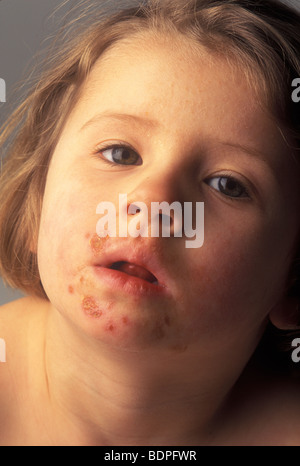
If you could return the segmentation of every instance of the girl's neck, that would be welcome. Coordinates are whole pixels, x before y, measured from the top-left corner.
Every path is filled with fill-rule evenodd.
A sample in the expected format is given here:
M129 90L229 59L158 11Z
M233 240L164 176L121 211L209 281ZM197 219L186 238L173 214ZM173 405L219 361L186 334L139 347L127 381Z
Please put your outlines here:
M186 445L205 444L209 442L209 433L216 414L230 390L232 379L219 379L211 376L213 366L208 372L201 363L201 356L195 352L194 357L190 353L153 350L135 351L124 351L105 347L81 334L62 317L49 305L50 311L46 326L45 367L50 399L59 424L64 420L68 425L63 429L70 433L72 431L88 444L119 445Z

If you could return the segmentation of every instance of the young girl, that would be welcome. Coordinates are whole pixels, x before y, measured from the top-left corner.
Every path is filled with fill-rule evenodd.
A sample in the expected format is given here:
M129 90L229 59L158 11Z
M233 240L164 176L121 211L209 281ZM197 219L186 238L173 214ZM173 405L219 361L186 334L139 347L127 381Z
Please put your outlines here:
M65 46L55 54L35 87L2 131L2 146L10 134L14 137L3 160L0 194L0 272L8 284L23 291L29 296L0 308L0 337L6 344L6 362L0 363L0 445L300 445L300 402L298 381L267 365L255 352L270 322L278 328L296 330L300 316L297 262L300 230L299 143L299 117L297 104L292 101L292 81L300 75L300 15L274 0L154 0L103 19L96 5ZM116 206L117 224L123 215L118 206L119 193L127 194L126 217L139 221L140 210L128 208L142 202L150 208L152 202L204 203L204 246L187 249L185 237L174 234L174 215L170 209L171 237L122 235L101 237L96 232L99 202L109 202Z

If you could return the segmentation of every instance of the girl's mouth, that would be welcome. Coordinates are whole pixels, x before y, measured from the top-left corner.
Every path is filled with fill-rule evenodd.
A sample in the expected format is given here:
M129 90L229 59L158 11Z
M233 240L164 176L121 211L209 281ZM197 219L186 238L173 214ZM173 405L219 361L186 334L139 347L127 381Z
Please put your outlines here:
M165 269L161 255L157 246L148 247L143 243L136 244L128 243L120 245L112 246L105 245L101 251L93 251L96 257L94 264L94 269L98 277L109 286L123 293L144 296L170 296L173 294L170 289L171 282L168 271Z
M123 261L117 261L110 265L108 268L112 270L117 270L124 273L141 279L153 284L158 284L158 281L156 277L149 271L143 267L129 262Z

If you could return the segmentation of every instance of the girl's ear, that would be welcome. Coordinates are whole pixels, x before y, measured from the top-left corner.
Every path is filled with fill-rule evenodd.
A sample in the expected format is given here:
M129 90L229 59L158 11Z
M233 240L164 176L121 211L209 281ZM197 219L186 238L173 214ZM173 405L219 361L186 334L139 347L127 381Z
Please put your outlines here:
M300 302L299 298L293 297L285 297L273 308L269 314L269 319L272 324L277 328L283 330L291 330L300 328Z

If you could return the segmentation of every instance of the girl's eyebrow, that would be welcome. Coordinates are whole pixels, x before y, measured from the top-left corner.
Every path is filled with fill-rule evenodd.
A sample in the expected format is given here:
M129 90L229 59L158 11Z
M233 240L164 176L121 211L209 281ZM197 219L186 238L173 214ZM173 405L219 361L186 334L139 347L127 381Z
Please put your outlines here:
M224 141L218 141L224 146L228 146L238 150L247 154L248 155L253 156L260 159L267 164L269 164L269 162L264 153L254 148L244 145L241 144Z
M113 120L125 123L133 124L138 124L145 127L154 129L159 126L159 122L156 120L148 118L144 116L137 115L125 113L121 113L111 112L106 111L101 113L97 114L89 120L81 127L80 131L82 131L91 125L100 122L104 120Z
M268 156L268 154L260 151L256 148L241 144L227 141L220 141L222 140L218 141L221 145L226 147L230 147L237 150L239 153L243 153L251 158L255 158L258 159L265 164L279 183L280 183L280 174L273 163L272 162L272 157Z

